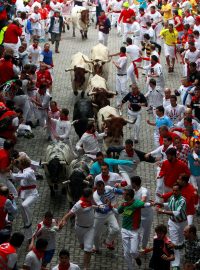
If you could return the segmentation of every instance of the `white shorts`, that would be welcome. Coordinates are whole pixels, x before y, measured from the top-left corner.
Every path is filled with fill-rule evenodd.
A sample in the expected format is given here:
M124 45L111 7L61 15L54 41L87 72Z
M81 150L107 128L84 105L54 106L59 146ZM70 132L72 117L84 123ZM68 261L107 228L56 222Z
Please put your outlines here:
M164 44L164 52L165 56L170 56L171 58L175 58L175 46L169 46L166 44Z
M87 228L81 227L77 225L75 225L75 229L76 235L80 244L84 246L84 251L89 252L91 252L93 248L94 236L94 227L92 226Z

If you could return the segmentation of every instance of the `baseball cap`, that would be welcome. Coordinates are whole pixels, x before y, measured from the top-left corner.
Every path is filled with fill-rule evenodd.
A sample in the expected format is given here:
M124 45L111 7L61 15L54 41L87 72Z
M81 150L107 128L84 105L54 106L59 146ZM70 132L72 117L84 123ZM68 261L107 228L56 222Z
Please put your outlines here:
M129 8L129 3L127 1L123 3L123 7Z

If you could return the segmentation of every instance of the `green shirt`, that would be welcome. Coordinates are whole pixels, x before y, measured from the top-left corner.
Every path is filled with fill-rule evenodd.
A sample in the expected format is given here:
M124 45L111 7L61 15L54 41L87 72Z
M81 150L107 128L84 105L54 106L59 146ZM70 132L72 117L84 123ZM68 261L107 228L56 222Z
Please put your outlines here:
M119 207L118 208L118 214L123 213L122 228L129 230L135 230L139 229L141 220L141 208L145 206L144 205L145 203L139 200L135 200L131 203L125 202Z

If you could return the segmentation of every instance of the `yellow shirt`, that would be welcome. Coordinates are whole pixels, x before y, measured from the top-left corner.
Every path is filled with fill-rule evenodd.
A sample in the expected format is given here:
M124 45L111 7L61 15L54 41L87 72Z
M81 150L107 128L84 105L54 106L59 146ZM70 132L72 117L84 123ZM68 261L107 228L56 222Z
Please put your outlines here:
M170 46L175 45L177 43L178 33L174 28L174 31L173 32L169 32L169 29L165 29L161 30L160 34L163 38L166 44Z
M164 21L165 21L169 20L173 18L172 9L171 5L169 4L165 4L167 5L162 5L161 11L164 12L163 18L164 16Z
M190 0L190 3L192 7L192 11L195 13L197 13L197 4L196 0Z

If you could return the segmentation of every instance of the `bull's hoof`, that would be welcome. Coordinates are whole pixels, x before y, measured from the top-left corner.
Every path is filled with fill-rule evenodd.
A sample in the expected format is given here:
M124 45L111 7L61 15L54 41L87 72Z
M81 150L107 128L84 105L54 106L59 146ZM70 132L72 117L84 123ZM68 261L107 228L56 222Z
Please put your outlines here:
M58 184L54 184L53 187L54 190L58 190Z
M74 91L74 95L77 96L78 95L78 91Z
M66 195L66 193L67 193L65 188L63 187L61 191L62 193L62 195Z
M71 36L74 38L77 36L73 35Z
M85 92L83 90L81 93L81 98L85 98L84 97Z

